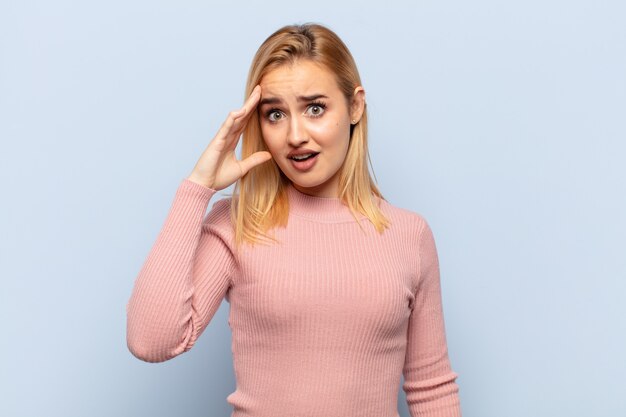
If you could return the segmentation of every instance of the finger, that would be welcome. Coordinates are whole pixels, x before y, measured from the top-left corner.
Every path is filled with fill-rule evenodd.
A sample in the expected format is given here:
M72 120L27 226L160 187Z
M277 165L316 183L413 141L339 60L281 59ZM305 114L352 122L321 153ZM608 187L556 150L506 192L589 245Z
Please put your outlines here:
M230 129L227 134L231 140L240 136L258 104L261 96L260 91L260 86L257 85L253 90L249 98L242 108L238 110L233 123L230 127Z
M222 124L216 135L216 138L223 139L227 138L229 133L232 129L235 119L239 114L241 110L236 111L231 111L228 115L226 119Z
M241 109L239 109L239 113L237 119L244 117L252 113L252 109L253 111L259 103L259 101L261 98L261 86L257 85L252 91Z
M261 96L261 89L260 85L256 85L251 92L250 95L246 101L244 107L250 106L250 108L253 108L259 100Z
M261 94L260 93L261 89L260 85L256 85L243 107L230 113L218 132L218 135L226 140L228 146L232 145L233 140L239 137L251 115L253 114L252 110L256 107L260 99Z
M242 172L242 176L246 174L250 170L256 166L268 161L272 158L271 153L266 151L260 151L256 152L245 159L239 162L240 167Z
M260 98L260 92L261 88L258 84L252 91L250 95L242 107L237 110L231 111L222 126L232 126L232 123L230 123L230 120L235 121L242 116L247 114L252 109L257 105Z
M237 135L242 133L247 124L252 116L252 115L256 113L252 110L251 110L246 113L240 116L235 120L231 129L232 133Z

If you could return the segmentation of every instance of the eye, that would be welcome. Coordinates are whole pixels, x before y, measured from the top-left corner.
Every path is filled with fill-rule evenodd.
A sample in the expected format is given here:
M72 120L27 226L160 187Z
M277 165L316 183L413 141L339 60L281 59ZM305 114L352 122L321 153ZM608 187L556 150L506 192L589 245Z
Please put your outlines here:
M267 117L270 122L277 122L281 117L282 119L282 113L278 110L274 109L267 111Z
M322 103L318 102L316 103L312 103L307 109L308 114L313 117L320 117L325 111L326 106Z

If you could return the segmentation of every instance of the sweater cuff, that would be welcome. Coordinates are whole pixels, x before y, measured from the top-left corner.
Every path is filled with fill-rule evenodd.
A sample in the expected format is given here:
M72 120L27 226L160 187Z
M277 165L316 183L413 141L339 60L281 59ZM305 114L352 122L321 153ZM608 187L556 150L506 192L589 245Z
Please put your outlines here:
M208 202L213 195L218 191L216 190L199 184L192 181L185 177L181 182L179 187L181 191L187 194L193 195L195 197L199 198Z

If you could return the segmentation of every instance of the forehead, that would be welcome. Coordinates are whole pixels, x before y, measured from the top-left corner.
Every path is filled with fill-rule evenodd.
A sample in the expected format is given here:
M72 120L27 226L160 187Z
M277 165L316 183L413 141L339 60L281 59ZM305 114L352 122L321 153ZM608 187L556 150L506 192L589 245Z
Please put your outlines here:
M314 94L341 95L341 93L334 74L325 67L310 60L299 60L292 64L285 64L271 70L263 76L260 82L262 92L262 96L281 97L298 96Z

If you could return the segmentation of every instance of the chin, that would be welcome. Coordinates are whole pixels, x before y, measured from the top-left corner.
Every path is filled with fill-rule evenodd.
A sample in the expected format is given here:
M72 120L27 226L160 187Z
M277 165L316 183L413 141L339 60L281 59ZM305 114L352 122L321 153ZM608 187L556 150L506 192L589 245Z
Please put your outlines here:
M333 175L320 179L319 177L315 178L290 178L288 177L293 184L302 188L313 190L320 190L326 187L332 181Z

